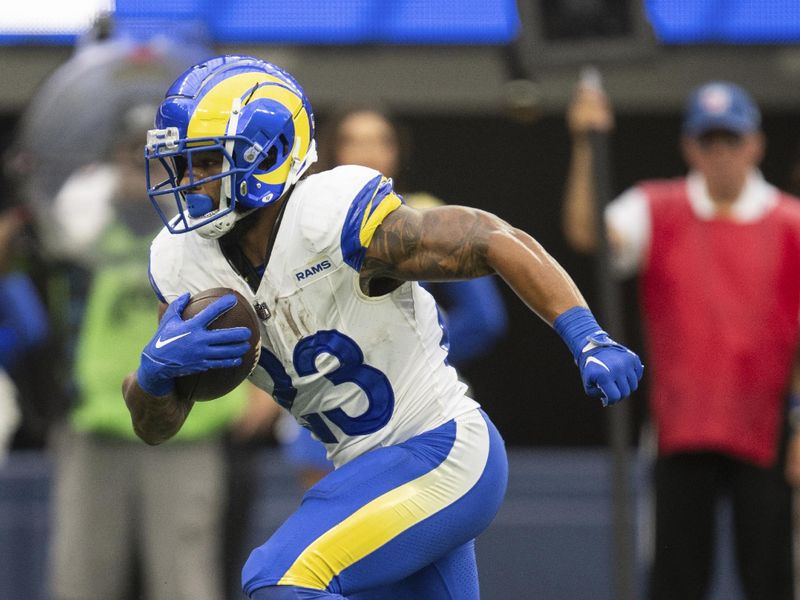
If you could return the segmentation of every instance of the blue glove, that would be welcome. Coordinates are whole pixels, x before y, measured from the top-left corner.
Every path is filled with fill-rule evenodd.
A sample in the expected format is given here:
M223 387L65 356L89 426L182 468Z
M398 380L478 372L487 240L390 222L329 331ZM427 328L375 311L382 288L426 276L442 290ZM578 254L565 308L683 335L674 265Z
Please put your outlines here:
M181 315L190 298L187 292L172 302L165 312L155 334L142 353L137 375L139 386L146 392L155 396L162 396L174 391L174 378L215 368L235 367L241 364L241 358L249 348L250 330L245 327L240 327L210 330L206 328L213 320L236 304L236 298L232 293L217 300L190 319L184 321Z
M611 339L606 332L602 330L589 310L583 307L575 307L563 313L555 320L553 326L569 347L579 368L585 392L591 397L600 397L604 406L616 403L636 390L643 373L644 367L638 356L627 348Z

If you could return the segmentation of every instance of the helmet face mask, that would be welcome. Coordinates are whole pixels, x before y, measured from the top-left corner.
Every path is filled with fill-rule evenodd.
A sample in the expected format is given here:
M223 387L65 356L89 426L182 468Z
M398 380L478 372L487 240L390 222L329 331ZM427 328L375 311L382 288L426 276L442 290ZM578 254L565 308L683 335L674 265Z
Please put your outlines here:
M225 157L224 162L229 165L233 164L233 158L226 152L224 139L196 140L205 144L201 146L186 147L187 142L182 140L173 148L167 148L162 145L148 146L146 152L145 171L149 197L159 215L171 233L182 233L194 230L211 231L220 227L228 229L232 226L225 223L236 220L232 213L236 207L234 203L220 191L218 195L218 204L215 208L210 197L208 210L198 213L192 206L188 197L195 191L213 182L234 178L241 170L236 168L224 170L197 178L197 154L217 151ZM154 160L158 161L166 174L166 179L154 184L151 178L151 163ZM212 225L215 221L219 221L216 228Z
M230 231L236 221L256 209L277 201L316 159L313 112L300 87L292 77L270 63L248 57L226 56L212 59L187 71L173 84L156 117L156 129L149 131L145 151L148 194L159 215L171 233L183 233L195 230L205 237L216 238ZM222 170L199 168L199 156L210 152L218 153L222 158ZM168 175L161 183L152 181L150 163L154 160L160 162ZM217 181L221 182L218 202L200 190Z

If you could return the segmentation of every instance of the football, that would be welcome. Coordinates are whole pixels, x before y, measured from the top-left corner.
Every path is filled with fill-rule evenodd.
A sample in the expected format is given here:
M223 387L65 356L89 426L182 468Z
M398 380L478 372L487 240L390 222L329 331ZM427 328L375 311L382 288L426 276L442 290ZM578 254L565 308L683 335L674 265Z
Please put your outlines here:
M233 293L238 301L233 307L220 315L209 324L208 329L217 329L239 327L247 327L251 334L249 340L250 348L242 358L242 363L236 367L214 369L181 377L175 379L176 391L180 396L196 401L206 401L216 399L230 392L243 382L256 366L260 353L260 329L259 320L253 307L239 292L226 288L213 288L198 293L191 297L182 314L184 320L193 317L207 306L223 296Z

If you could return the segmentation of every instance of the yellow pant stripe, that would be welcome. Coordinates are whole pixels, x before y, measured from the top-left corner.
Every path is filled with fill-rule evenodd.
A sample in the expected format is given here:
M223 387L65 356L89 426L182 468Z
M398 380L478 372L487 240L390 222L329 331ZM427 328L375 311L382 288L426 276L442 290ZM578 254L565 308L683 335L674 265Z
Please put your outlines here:
M457 419L456 440L447 458L433 470L373 500L312 542L300 555L280 580L279 585L292 585L324 590L335 576L411 527L455 502L473 487L482 473L488 456L489 438L486 423L476 411Z

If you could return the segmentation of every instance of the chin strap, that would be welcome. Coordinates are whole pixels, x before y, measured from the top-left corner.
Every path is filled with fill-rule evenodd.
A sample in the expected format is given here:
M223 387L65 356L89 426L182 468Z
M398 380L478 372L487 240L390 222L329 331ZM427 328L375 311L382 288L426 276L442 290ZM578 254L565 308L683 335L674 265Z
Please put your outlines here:
M245 212L232 211L223 216L213 220L205 225L196 229L197 233L202 237L206 239L217 239L232 231L236 223L253 212L258 209L253 208Z

